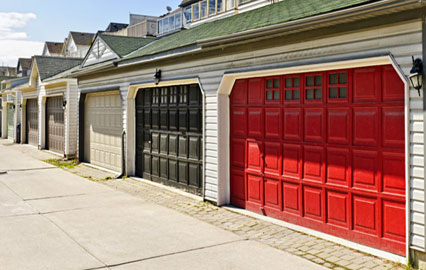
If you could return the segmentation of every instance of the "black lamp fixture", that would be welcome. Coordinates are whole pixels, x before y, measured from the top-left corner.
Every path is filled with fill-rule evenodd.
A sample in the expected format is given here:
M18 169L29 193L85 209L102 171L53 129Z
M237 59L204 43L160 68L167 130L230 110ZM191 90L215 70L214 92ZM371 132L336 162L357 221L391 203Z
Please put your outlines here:
M62 106L63 104L63 110L67 109L66 108L67 102L64 98L63 102Z
M410 72L409 78L411 83L412 87L418 90L419 96L421 95L420 92L421 87L422 89L423 79L423 63L421 59L420 58L414 59L414 57L412 57L413 61L413 66Z
M15 110L16 106L15 104L12 104L12 109Z
M161 79L161 69L156 69L156 71L154 77L154 81L156 85L158 85Z

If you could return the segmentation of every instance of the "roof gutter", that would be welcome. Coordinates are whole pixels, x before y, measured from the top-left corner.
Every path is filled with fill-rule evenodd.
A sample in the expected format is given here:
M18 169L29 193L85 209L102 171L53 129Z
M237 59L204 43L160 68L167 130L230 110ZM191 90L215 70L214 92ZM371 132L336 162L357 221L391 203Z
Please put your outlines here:
M399 7L407 10L412 8L425 6L425 0L383 0L373 3L359 6L323 14L303 19L299 19L294 21L286 22L249 30L232 34L198 41L198 43L202 48L222 45L233 42L256 38L268 35L269 37L274 34L282 34L284 31L289 32L297 30L305 30L309 27L313 28L317 28L322 25L327 24L337 24L336 22L340 23L343 21L350 21L350 18L357 17L374 12L386 10Z

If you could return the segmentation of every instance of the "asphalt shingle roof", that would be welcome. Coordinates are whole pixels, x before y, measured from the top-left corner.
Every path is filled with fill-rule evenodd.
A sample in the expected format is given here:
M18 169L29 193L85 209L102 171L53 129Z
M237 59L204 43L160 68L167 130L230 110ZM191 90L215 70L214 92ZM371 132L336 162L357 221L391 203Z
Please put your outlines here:
M95 34L91 33L74 32L70 32L71 35L76 45L79 45L90 46L92 41Z
M272 4L226 18L202 24L196 27L181 31L161 38L121 60L123 61L129 59L150 55L195 44L201 40L220 37L245 31L296 20L326 13L376 1L377 0L302 0L286 0Z
M107 44L111 49L121 57L122 57L146 45L154 40L155 40L155 38L149 37L134 37L118 36L105 34L101 34L100 36Z
M18 61L18 66L19 64L22 70L26 70L30 68L32 63L32 59L30 58L19 58Z
M64 43L58 42L46 42L46 45L50 53L58 54L61 53Z
M79 58L51 57L53 56L34 56L34 61L36 62L39 73L40 79L43 80L79 65L83 59Z

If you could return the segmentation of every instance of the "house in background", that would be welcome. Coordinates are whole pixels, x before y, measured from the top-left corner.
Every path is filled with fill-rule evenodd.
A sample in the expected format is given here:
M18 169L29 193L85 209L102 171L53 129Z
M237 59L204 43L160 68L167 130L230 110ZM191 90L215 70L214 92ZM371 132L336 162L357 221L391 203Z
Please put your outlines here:
M20 77L24 77L29 76L31 65L32 61L31 58L20 58L18 59L17 70L17 76Z
M67 157L76 155L76 140L77 132L76 128L70 129L70 118L68 117L70 110L76 115L77 113L77 81L73 79L48 80L61 73L80 65L82 58L42 56L34 56L32 59L32 66L28 84L19 88L22 106L21 115L22 123L21 142L33 145L41 149L46 149L58 153Z
M62 54L62 49L64 45L64 43L60 42L45 42L45 43L42 54L44 56L61 56Z
M86 55L92 43L93 39L95 36L95 34L91 33L74 32L70 32L64 43L61 53L61 55L66 56L64 57L82 58Z
M16 77L17 73L17 71L15 67L4 66L0 66L0 76L7 77Z
M1 137L11 140L14 142L20 142L20 125L21 121L20 108L20 95L21 93L18 89L20 86L28 83L28 77L20 77L18 78L10 79L3 82L2 86L1 95L1 106L2 110L1 115Z

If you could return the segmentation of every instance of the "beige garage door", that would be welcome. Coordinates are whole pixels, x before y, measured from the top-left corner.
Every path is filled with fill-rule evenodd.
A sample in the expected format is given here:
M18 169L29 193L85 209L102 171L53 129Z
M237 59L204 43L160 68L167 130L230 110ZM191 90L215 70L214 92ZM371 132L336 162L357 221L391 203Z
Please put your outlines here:
M121 140L122 126L122 104L118 91L107 91L109 92L93 93L87 95L85 103L85 112L84 143L85 147L84 152L85 161L99 166L119 172L121 171L122 161L122 144Z

